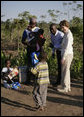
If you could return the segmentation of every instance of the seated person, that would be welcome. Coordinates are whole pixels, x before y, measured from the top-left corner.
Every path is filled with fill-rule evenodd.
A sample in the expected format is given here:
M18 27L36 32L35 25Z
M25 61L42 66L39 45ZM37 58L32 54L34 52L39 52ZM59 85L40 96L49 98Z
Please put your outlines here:
M8 74L14 69L10 67L11 65L11 63L9 59L8 59L5 61L6 67L3 67L1 73L2 79L7 81L7 83L11 83L10 79L8 78Z
M3 67L1 72L1 76L3 81L4 87L8 88L12 88L10 87L14 80L12 80L12 74L11 73L15 70L9 66L11 66L11 63L9 59L8 59L5 61L6 67Z

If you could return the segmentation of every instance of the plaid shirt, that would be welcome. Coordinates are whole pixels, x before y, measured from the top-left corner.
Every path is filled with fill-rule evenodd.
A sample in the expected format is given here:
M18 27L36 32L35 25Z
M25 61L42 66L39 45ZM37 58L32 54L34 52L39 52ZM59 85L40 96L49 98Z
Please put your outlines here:
M40 84L49 84L50 83L49 78L48 66L47 62L39 62L35 67L31 69L31 71L32 73L37 75L38 76L37 83Z

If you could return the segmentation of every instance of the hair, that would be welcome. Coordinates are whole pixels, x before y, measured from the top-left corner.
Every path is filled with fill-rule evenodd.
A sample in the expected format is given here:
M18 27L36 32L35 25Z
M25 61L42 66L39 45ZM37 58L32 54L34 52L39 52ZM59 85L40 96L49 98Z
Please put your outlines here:
M39 56L38 59L39 57L39 61L46 61L47 59L47 53L46 53L43 51L42 51Z
M54 26L57 28L57 25L54 23L53 22L50 26L50 30L51 29L53 25Z
M37 18L30 18L30 20L29 24L32 25L32 24L35 25L37 24L36 19Z
M38 32L39 34L43 34L44 32L44 30L43 29L39 29Z
M11 59L6 59L5 62L6 65L8 61L12 62L9 60Z
M69 22L66 20L62 20L64 21L61 21L59 25L61 26L59 27L64 26L65 26L69 28Z

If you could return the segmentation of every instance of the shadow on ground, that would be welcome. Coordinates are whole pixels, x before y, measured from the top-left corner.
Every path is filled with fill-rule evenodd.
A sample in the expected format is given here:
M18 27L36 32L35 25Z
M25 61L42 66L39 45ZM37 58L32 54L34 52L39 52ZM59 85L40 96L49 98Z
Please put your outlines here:
M35 111L35 108L25 104L19 103L21 102L13 101L4 97L1 97L1 102L7 104L11 106L17 107L21 107L27 109L31 111Z
M56 103L62 104L75 106L82 107L83 107L83 102L82 101L78 101L77 99L77 101L73 100L60 98L55 97L51 97L49 96L48 95L47 100L51 102Z

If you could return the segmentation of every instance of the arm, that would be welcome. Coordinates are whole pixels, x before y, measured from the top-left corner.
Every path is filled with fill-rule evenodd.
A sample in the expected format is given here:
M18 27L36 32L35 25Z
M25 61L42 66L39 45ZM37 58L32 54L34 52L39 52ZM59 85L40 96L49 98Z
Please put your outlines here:
M31 72L35 75L39 74L38 73L38 65L37 65L33 68L31 68Z
M22 42L24 45L28 45L26 41L27 35L26 31L24 31L22 37Z

